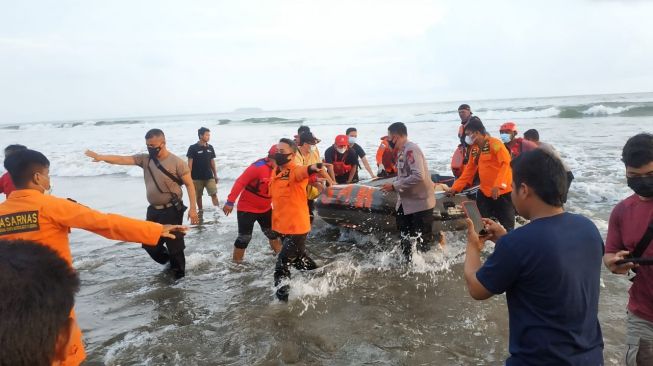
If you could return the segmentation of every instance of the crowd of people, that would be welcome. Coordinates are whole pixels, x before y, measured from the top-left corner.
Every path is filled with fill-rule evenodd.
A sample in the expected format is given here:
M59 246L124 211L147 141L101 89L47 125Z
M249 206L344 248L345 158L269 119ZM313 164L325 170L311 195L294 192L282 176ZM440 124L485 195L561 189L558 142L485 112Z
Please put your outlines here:
M273 277L278 300L288 301L291 269L312 270L318 267L305 249L314 218L314 202L329 185L357 183L363 167L373 179L388 179L378 189L398 196L395 216L402 255L410 263L414 249L426 253L443 235L433 231L435 190L442 188L451 196L478 185L476 201L484 226L480 234L469 219L464 276L471 297L480 301L506 292L510 324L508 365L536 364L603 365L603 341L598 315L601 262L614 274L627 274L636 270L627 310L627 365L653 365L653 266L653 246L648 246L653 238L653 134L642 133L627 140L622 153L628 185L635 193L617 205L610 216L606 245L594 223L581 215L568 213L563 210L574 175L551 145L540 141L538 131L530 129L519 138L515 122L501 124L498 138L493 137L466 103L457 108L461 121L458 137L460 143L450 163L456 179L450 187L432 181L427 159L418 145L408 139L408 127L400 121L389 125L376 154L376 172L372 169L354 127L335 137L322 156L317 146L320 141L307 126L301 126L293 138L282 138L269 148L266 155L249 165L235 181L221 210L228 216L236 208L238 234L234 243L233 262L242 262L257 222L277 257ZM8 196L0 205L0 289L5 295L0 301L1 365L79 365L85 358L81 331L77 325L73 306L80 279L74 271L68 236L71 228L81 228L111 239L140 243L153 260L168 267L176 280L185 277L184 212L192 225L199 224L205 190L214 206L219 206L215 149L209 144L210 130L203 127L198 130L198 142L188 147L187 162L167 150L165 132L153 128L144 136L148 154L105 155L89 150L84 153L95 162L137 166L143 169L148 204L145 221L99 212L71 200L51 196L50 161L41 153L21 145L11 145L5 149L5 174L0 179L0 191ZM497 243L483 264L481 253L487 240ZM515 229L515 214L531 221ZM189 208L183 204L183 186L188 196Z

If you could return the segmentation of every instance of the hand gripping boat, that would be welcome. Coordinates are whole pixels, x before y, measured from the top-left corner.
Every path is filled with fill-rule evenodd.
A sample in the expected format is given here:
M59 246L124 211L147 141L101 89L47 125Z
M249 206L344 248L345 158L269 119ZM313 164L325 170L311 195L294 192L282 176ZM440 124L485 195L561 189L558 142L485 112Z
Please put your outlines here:
M392 177L366 181L355 184L337 185L327 188L316 200L316 206L318 214L325 222L337 226L350 228L363 232L398 232L395 219L396 209L395 209L398 197L396 192L382 192L380 189L383 184L391 182L396 178ZM466 228L465 215L461 205L462 202L475 199L478 187L473 187L452 197L447 197L444 192L436 192L436 206L434 210L434 232L462 230ZM437 183L445 183L446 179L436 174L432 174L432 180Z

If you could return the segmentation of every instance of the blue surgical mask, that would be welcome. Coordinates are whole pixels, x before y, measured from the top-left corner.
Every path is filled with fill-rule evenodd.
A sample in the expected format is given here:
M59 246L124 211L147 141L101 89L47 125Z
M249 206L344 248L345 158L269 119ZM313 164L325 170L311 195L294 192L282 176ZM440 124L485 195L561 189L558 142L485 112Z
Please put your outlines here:
M474 141L473 140L471 136L470 135L466 135L464 140L467 145L472 145Z
M355 144L357 142L357 138L352 136L349 136L348 139L348 143L351 145Z
M505 143L509 143L511 140L511 134L503 133L500 134L500 139Z

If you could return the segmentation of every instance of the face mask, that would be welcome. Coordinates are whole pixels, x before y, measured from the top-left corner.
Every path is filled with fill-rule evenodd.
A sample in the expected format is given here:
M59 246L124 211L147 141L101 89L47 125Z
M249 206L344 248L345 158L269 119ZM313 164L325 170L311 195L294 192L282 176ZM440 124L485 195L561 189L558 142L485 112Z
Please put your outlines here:
M473 138L469 135L466 135L464 139L464 142L468 145L472 145L474 142Z
M310 151L314 152L317 151L317 146L315 145L310 145Z
M511 140L511 134L503 133L500 134L500 139L505 143L509 143Z
M627 183L630 188L638 195L645 198L653 198L653 176L648 176L644 177L627 177Z
M286 164L290 161L289 156L289 155L281 153L277 153L274 155L274 159L276 163L278 166L282 166Z
M348 143L351 145L355 144L357 142L357 138L355 137L349 136L348 139Z
M393 140L389 139L388 140L388 146L392 149L394 149L396 145L396 144Z
M336 151L341 154L344 154L345 153L347 149L345 148L336 148Z
M157 158L160 151L161 151L161 147L155 147L157 148L151 147L147 147L148 153L150 158L152 159Z
M36 183L44 190L43 193L45 195L51 195L53 187L52 186L51 182L50 177L48 177L49 187L48 189L47 189L39 183Z

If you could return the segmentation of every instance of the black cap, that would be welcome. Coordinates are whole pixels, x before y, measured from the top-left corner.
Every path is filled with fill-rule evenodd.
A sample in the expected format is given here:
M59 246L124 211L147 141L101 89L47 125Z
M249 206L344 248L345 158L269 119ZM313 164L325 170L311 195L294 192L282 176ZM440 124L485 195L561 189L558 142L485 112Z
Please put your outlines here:
M320 141L310 132L304 132L299 135L299 145L302 145L306 143L312 144L316 144Z
M458 108L458 110L467 110L471 111L471 109L469 105L467 104L461 104Z
M299 136L300 135L303 133L307 132L311 133L310 128L311 127L303 125L299 127L297 132Z

